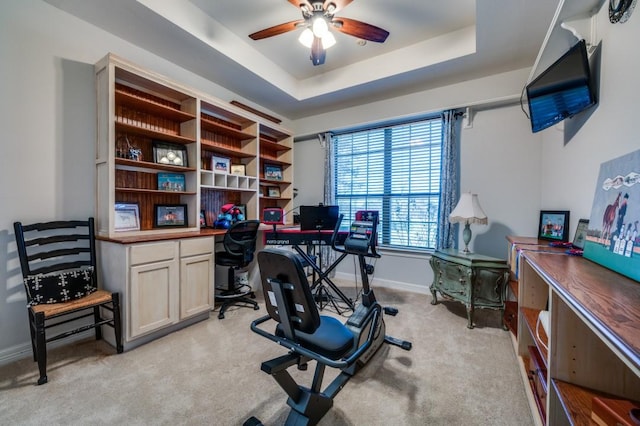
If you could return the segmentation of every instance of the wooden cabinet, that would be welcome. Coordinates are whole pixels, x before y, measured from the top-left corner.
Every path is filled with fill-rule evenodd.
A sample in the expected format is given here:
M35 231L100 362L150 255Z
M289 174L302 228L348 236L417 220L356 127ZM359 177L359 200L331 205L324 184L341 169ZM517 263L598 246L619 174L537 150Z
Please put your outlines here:
M124 238L146 234L166 234L200 230L200 213L204 211L207 225L212 226L223 206L230 203L244 206L246 219L258 219L264 207L282 207L286 212L293 208L293 136L291 132L254 114L195 90L109 54L95 65L97 96L97 132L95 165L96 175L96 212L97 234L109 238ZM185 227L157 227L155 205L186 205ZM117 221L123 216L116 214L115 207L123 204L135 205L138 210L138 229L129 225L123 230ZM173 176L184 183L167 187L159 184L159 174ZM264 176L266 165L278 166L281 171L279 177L271 179Z
M473 253L466 254L452 249L435 251L430 260L434 275L434 280L430 287L433 299L431 304L437 304L437 291L445 296L463 303L466 307L468 319L468 328L473 328L473 313L475 308L486 308L497 309L504 313L506 284L508 277L507 261Z
M518 264L518 295L519 313L516 349L525 387L536 423L553 425L590 424L593 396L611 395L630 400L640 400L640 296L640 284L581 257L533 250L525 250L520 253ZM531 347L540 354L545 372L541 379L548 393L544 398L536 398L536 387L530 385L536 372L531 369ZM548 334L538 324L539 313L547 308L549 312Z
M97 96L96 190L96 212L97 234L108 237L133 235L141 233L166 233L184 231L184 229L154 229L155 205L185 204L187 215L183 218L187 229L197 230L200 206L198 166L199 150L197 130L197 98L193 92L159 76L142 70L110 55L95 65ZM119 230L115 208L115 204L135 204L139 210L138 229ZM168 191L158 185L158 173L172 173L181 175L185 184ZM156 146L167 146L172 159L156 158Z
M197 239L185 239L180 241L180 304L179 319L183 320L203 312L208 312L210 308L214 303L213 297L214 269L213 238L199 238Z
M213 296L214 281L214 237L187 238L126 244L102 239L96 243L101 266L101 284L106 289L120 292L123 317L124 345L126 350L197 321L208 318Z
M265 208L281 207L286 214L293 209L293 136L274 126L261 124L259 137L260 147L260 153L259 157L261 166L260 175L260 212ZM292 216L285 216L286 223L292 223Z

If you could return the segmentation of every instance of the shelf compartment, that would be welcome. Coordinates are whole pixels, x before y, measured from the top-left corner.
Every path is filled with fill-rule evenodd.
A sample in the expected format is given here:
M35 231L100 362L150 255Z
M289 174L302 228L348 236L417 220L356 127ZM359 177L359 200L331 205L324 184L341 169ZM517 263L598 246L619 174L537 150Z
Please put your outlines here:
M129 124L119 121L117 116L116 118L116 131L125 132L148 137L158 140L173 142L183 144L190 144L196 142L195 138L187 137L176 134L172 134L159 131L138 126L133 124Z
M121 166L125 166L133 168L146 169L151 169L163 171L176 172L180 173L189 172L193 172L197 170L192 167L187 167L167 165L158 163L154 163L145 161L139 161L131 160L123 158L115 158L115 164Z
M539 326L539 333L536 333L536 331L538 316L541 311L542 310L523 307L520 307L520 311L530 333L541 355L545 365L544 366L547 370L548 350L548 337L543 327Z
M144 92L136 91L129 93L130 88L116 88L115 93L115 101L118 106L130 108L134 111L143 111L150 114L168 119L177 122L185 122L196 118L196 115L180 110L180 105L165 101L165 103L152 97L141 95Z
M263 147L266 150L280 152L288 151L292 149L292 147L281 144L277 141L260 136L260 146L262 151Z
M201 116L201 129L209 133L213 133L223 135L236 140L242 140L251 139L256 137L255 133L252 133L248 131L243 131L241 125L236 125L215 117L202 113Z
M222 154L233 157L244 158L250 158L255 157L255 153L247 152L243 151L239 146L235 147L230 146L211 141L203 137L201 140L201 147L203 151L208 151Z

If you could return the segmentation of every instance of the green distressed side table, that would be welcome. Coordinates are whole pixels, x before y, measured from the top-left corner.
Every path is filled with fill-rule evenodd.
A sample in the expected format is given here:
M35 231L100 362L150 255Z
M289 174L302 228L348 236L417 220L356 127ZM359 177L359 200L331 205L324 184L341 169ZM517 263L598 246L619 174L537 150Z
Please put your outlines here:
M507 284L509 275L509 270L506 260L499 259L472 253L464 253L454 249L436 250L429 261L435 276L430 288L433 298L432 305L438 304L437 291L444 297L463 303L466 307L468 322L467 328L474 328L473 316L475 308L487 308L500 310L502 319L504 314ZM503 324L504 330L508 328Z

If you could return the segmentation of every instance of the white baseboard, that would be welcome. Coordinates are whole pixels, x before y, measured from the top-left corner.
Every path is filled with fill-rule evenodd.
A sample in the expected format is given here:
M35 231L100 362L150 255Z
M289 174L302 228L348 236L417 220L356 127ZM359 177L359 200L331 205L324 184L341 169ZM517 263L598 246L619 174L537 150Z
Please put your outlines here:
M376 277L373 282L373 287L379 287L398 290L405 291L422 294L430 294L429 287L421 285L408 283L389 280L382 279ZM337 280L338 279L349 281L353 281L353 274L349 273L336 272L335 276Z
M10 347L0 351L0 366L9 364L16 361L26 358L33 358L32 350L30 341L26 343ZM48 344L47 347L49 349L70 343L74 341L83 340L91 337L95 337L95 332L92 330L88 330L72 336Z

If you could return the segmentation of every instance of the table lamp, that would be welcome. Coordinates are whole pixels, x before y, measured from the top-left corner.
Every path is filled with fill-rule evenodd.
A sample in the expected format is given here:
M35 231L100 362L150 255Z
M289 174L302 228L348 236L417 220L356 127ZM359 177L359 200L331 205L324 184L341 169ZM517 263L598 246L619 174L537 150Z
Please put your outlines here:
M488 220L486 215L480 205L477 194L463 193L460 198L456 206L449 216L450 223L464 223L465 225L463 232L463 239L465 246L463 253L470 253L468 246L472 236L470 225L472 223L487 224Z

